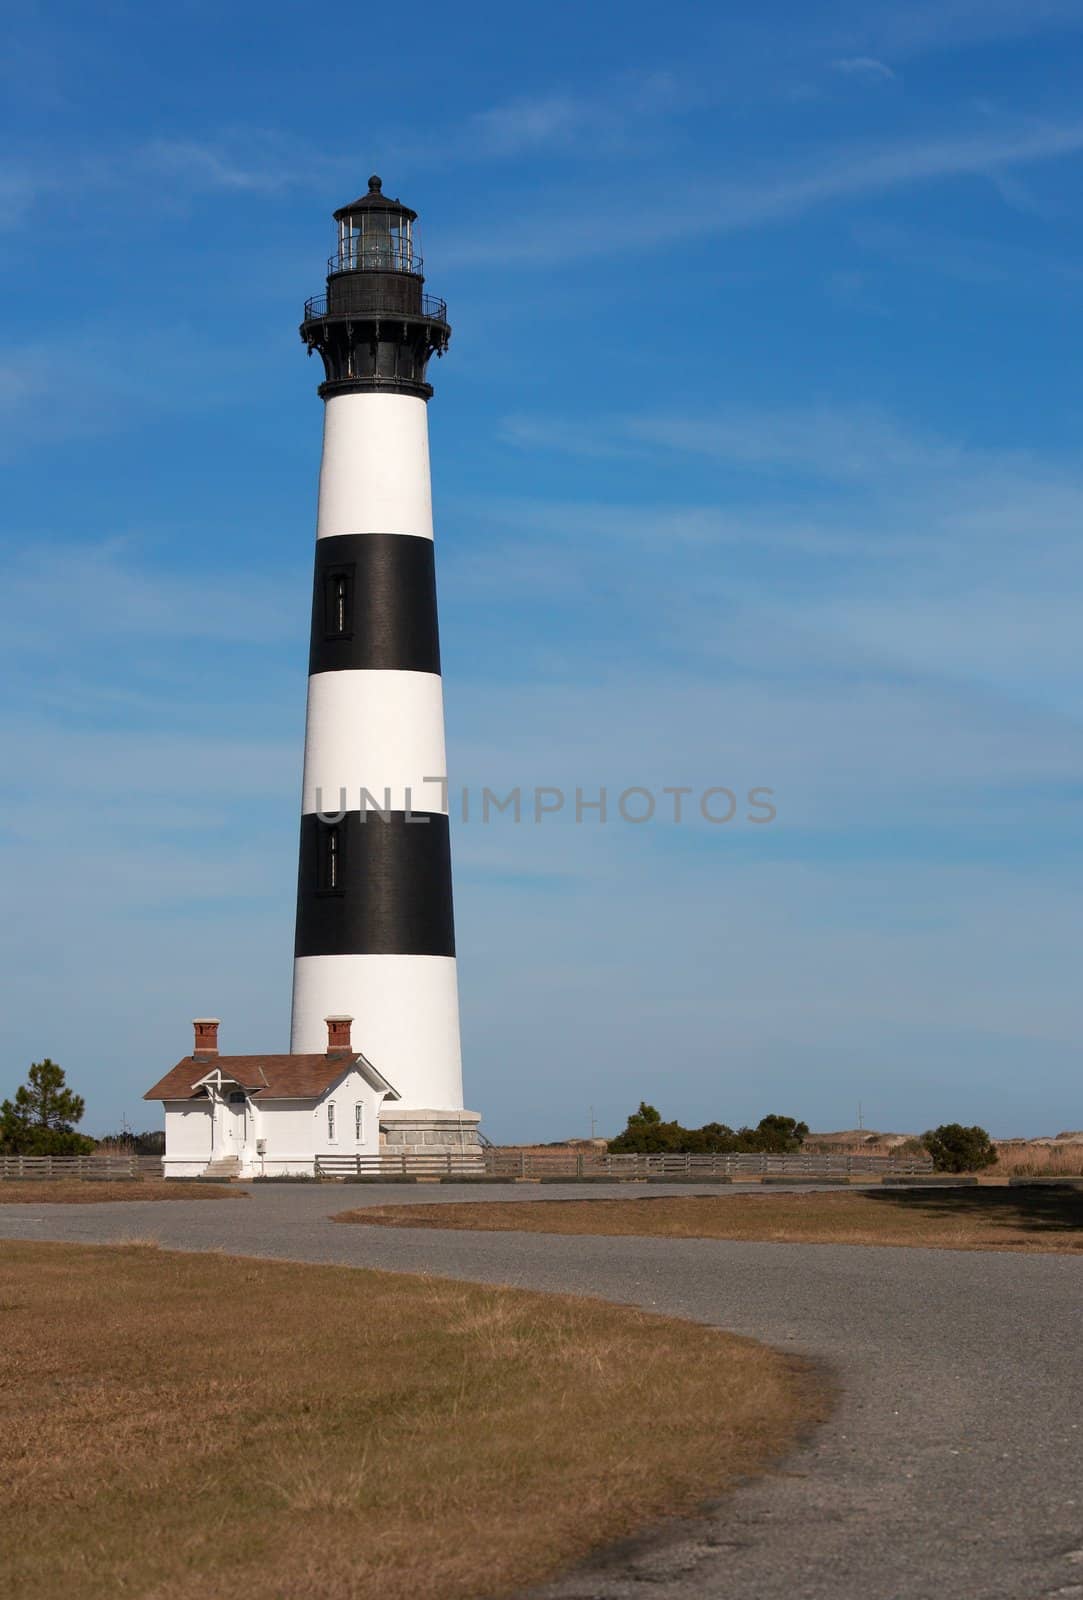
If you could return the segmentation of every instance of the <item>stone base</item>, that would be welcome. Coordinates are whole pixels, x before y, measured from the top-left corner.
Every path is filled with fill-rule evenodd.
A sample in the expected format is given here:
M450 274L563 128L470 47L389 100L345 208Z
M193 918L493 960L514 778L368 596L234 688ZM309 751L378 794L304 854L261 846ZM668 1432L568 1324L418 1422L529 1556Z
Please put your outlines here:
M470 1157L479 1157L481 1152L478 1130L481 1118L479 1113L468 1111L425 1109L401 1110L394 1106L385 1105L380 1112L380 1154L385 1155L428 1155L461 1154Z

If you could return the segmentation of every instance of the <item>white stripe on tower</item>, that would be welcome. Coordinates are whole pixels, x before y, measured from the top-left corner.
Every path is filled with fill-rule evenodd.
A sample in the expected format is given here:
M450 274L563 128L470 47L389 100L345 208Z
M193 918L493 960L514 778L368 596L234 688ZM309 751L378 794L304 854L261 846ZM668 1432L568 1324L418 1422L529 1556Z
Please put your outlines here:
M425 370L430 354L445 349L449 332L443 305L421 296L420 260L413 248L414 213L383 196L375 179L367 196L338 212L339 252L332 260L326 300L308 303L301 336L323 357L325 416L319 497L304 771L291 1051L323 1052L329 1012L355 1016L355 1041L403 1097L397 1108L458 1112L463 1106L446 795L444 725L435 592Z

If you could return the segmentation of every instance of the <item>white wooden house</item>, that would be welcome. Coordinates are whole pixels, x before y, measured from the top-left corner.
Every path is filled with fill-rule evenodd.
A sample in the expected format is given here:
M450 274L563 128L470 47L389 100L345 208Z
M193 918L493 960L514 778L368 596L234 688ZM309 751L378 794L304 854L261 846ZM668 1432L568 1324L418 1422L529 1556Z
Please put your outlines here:
M312 1173L317 1156L377 1156L381 1149L381 1121L385 1106L400 1100L398 1092L350 1041L351 1017L328 1016L328 1049L322 1054L225 1056L218 1053L218 1020L197 1019L193 1053L176 1064L143 1098L164 1102L166 1143L164 1170L166 1177L214 1175L243 1177ZM401 1118L394 1142L405 1144L411 1117Z

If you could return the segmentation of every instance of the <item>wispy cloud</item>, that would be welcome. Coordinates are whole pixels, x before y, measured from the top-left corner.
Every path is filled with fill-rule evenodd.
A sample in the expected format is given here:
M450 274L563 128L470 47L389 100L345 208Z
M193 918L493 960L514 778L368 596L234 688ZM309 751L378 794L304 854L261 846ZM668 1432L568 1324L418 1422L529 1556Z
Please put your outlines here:
M0 181L0 228L23 224L58 195L72 189L101 198L132 196L142 210L183 208L200 195L255 195L277 193L302 185L357 177L349 159L332 155L302 139L272 130L249 126L202 132L199 137L158 133L133 138L116 147L105 141L73 152L43 147L10 163Z
M628 72L595 84L591 92L562 88L507 100L470 115L458 129L449 129L438 153L427 147L426 160L439 153L443 159L508 159L553 151L594 156L656 146L662 122L673 116L683 116L700 104L704 96L695 81L661 69L648 72Z
M575 141L596 117L596 111L588 99L565 93L516 100L475 114L468 125L467 139L493 152L506 156L555 147L565 147Z
M498 243L487 237L480 242L473 231L447 240L443 254L457 264L501 266L510 261L540 265L627 250L649 251L669 247L682 240L784 223L826 204L924 183L970 176L989 178L1004 170L1072 156L1083 150L1083 120L1023 124L996 130L984 125L976 131L876 146L856 145L826 150L788 170L765 172L756 183L733 185L706 174L668 190L665 227L653 231L643 226L641 196L611 194L608 207L595 207L578 219L561 208L559 229L547 213L509 219Z
M28 550L13 551L0 560L0 616L3 626L3 652L53 654L58 633L72 644L153 638L168 642L206 640L264 643L303 634L303 619L287 579L219 571L214 582L169 570L130 537L78 545L40 539ZM239 608L235 597L243 589L246 604ZM48 615L51 627L43 631L40 618ZM64 571L64 583L57 585L56 572Z
M279 142L266 139L255 141L249 136L243 141L245 149L238 148L237 141L222 141L216 144L188 139L154 138L137 150L134 164L166 181L183 185L186 190L229 190L267 192L281 189L296 181L299 175L295 153L285 154ZM254 142L264 148L253 148ZM277 150L268 146L279 145Z
M849 17L844 13L837 23L837 32L851 43L866 46L864 53L876 56L917 57L938 51L960 49L1056 31L1078 31L1083 25L1083 15L1076 0L917 0L902 6L891 0L880 0L875 4L855 4Z
M834 70L847 76L882 81L893 81L896 77L895 72L885 63L874 57L864 56L857 56L838 59L832 63Z
M696 488L697 503L673 497L663 503L498 506L491 509L494 525L519 526L560 546L563 579L580 566L582 595L613 570L612 545L623 541L637 551L622 570L638 574L641 594L622 591L622 606L657 633L669 625L658 602L669 561L680 561L689 593L669 614L682 651L709 655L713 649L761 674L768 649L777 666L798 676L858 672L864 679L912 677L926 684L966 685L1061 715L1072 710L1083 690L1074 619L1083 598L1083 558L1077 534L1083 515L1083 478L1070 458L980 446L913 427L876 410L814 407L804 410L620 417L518 424L515 434L523 450L592 455L601 462L649 452L653 470L666 474L666 457L700 462L670 474ZM1015 727L1018 713L1005 705L1004 716Z
M801 410L774 410L760 414L745 410L697 416L631 414L593 417L586 421L513 415L502 424L503 436L519 446L598 458L640 455L644 446L698 455L748 467L774 470L781 467L828 481L859 480L918 469L926 474L951 468L961 459L960 447L903 426L892 417L871 407L859 409L822 406Z

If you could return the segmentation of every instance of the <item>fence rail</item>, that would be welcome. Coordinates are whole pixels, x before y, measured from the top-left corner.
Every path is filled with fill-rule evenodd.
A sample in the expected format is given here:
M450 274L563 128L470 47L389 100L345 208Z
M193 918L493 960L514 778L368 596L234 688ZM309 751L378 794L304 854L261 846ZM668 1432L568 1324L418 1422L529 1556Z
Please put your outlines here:
M315 1173L316 1177L386 1176L484 1176L486 1165L480 1154L435 1152L431 1154L400 1154L316 1156Z
M753 1153L706 1155L678 1154L614 1155L565 1151L539 1152L508 1150L492 1147L474 1153L390 1154L316 1157L316 1175L328 1177L393 1175L432 1176L468 1175L517 1178L566 1177L570 1179L597 1177L633 1178L661 1177L918 1175L933 1170L930 1157L875 1154L785 1154Z
M60 1156L0 1155L0 1181L8 1179L58 1179L68 1177L102 1180L162 1176L162 1157L152 1156L110 1154L106 1155Z
M317 1156L314 1165L315 1177L376 1176L542 1178L599 1178L786 1176L912 1176L932 1171L932 1161L927 1157L853 1153L822 1155L800 1153L784 1155L753 1153L706 1155L677 1154L619 1155L570 1151L521 1151L491 1147L472 1152ZM0 1156L0 1180L81 1178L91 1180L161 1177L162 1157L112 1154L81 1156Z
M676 1153L611 1155L568 1152L526 1152L496 1149L485 1152L485 1167L493 1176L609 1176L613 1177L779 1175L787 1176L846 1175L911 1175L932 1170L931 1160L928 1156L906 1157L871 1154L742 1153L697 1155Z

